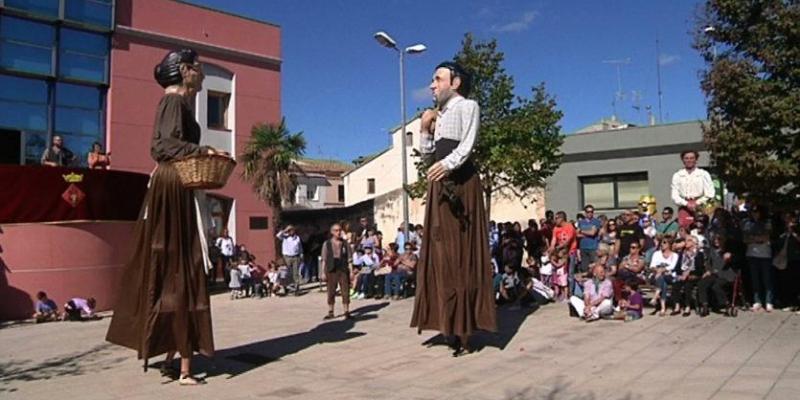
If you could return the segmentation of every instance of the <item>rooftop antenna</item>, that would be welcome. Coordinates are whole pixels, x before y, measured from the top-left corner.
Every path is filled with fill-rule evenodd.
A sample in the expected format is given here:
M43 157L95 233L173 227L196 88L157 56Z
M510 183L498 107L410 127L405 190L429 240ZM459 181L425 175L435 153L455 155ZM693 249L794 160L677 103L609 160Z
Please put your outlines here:
M637 113L637 117L640 121L642 118L642 109L641 104L642 96L641 92L636 90L632 90L631 92L632 102L633 102L632 107Z
M661 62L660 43L658 36L656 38L656 53L657 81L658 105L659 123L663 123L662 103L663 95L661 81L661 75L660 66Z
M612 104L614 111L615 118L617 113L616 105L617 101L624 101L624 95L622 91L621 74L621 66L624 65L630 64L630 58L624 58L626 59L621 59L603 60L602 63L607 64L611 64L616 67L617 79L618 88L617 89L614 100Z

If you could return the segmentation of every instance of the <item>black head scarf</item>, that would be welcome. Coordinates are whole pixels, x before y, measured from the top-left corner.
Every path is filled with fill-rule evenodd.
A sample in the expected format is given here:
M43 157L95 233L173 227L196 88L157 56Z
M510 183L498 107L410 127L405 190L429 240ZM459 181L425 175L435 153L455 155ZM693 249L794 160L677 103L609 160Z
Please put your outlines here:
M198 53L191 49L180 49L182 50L170 51L154 69L154 76L159 85L165 88L174 85L182 83L182 76L180 70L181 63L194 64L198 57Z

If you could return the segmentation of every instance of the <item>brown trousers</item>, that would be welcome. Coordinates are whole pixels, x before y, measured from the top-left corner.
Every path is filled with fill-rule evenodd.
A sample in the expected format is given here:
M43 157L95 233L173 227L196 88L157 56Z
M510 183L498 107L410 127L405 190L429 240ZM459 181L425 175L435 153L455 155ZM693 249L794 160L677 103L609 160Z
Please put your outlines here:
M337 283L340 289L342 298L342 302L345 306L350 303L350 281L349 272L346 270L341 270L337 269L333 271L326 271L327 300L329 305L335 304L335 298L337 286Z

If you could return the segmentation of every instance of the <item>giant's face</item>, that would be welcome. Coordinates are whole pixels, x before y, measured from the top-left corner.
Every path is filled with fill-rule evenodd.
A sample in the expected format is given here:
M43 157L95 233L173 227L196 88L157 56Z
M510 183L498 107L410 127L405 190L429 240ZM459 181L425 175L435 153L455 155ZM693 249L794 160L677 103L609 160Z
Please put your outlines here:
M181 64L181 72L184 86L188 89L198 92L202 90L202 84L205 77L202 65L198 59L192 64Z
M429 88L431 89L435 102L441 107L453 94L459 83L460 85L460 79L451 80L451 71L446 68L438 68L434 74Z
M685 168L690 170L696 167L697 160L697 156L692 152L687 152L682 158L682 160Z

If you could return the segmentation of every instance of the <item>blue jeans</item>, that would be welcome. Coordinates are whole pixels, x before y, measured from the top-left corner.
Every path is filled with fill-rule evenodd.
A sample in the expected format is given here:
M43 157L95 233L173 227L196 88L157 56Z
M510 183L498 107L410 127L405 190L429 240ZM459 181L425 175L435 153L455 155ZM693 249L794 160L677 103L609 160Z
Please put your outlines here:
M373 280L374 276L371 272L369 273L363 273L358 275L357 283L356 287L358 292L367 296L371 296L372 292Z
M667 297L667 293L668 285L672 284L674 279L672 275L668 275L664 274L666 275L662 275L655 279L654 283L660 291L660 298L666 301Z
M385 276L384 295L387 297L392 295L393 293L398 296L402 293L406 277L403 272L393 272ZM396 284L396 288L393 292L393 288Z
M577 261L577 255L569 255L568 268L568 286L571 294L575 294L578 290L574 276L576 271Z
M766 304L773 304L773 289L774 285L773 278L773 268L771 258L766 258L746 257L750 270L754 300L755 303Z

